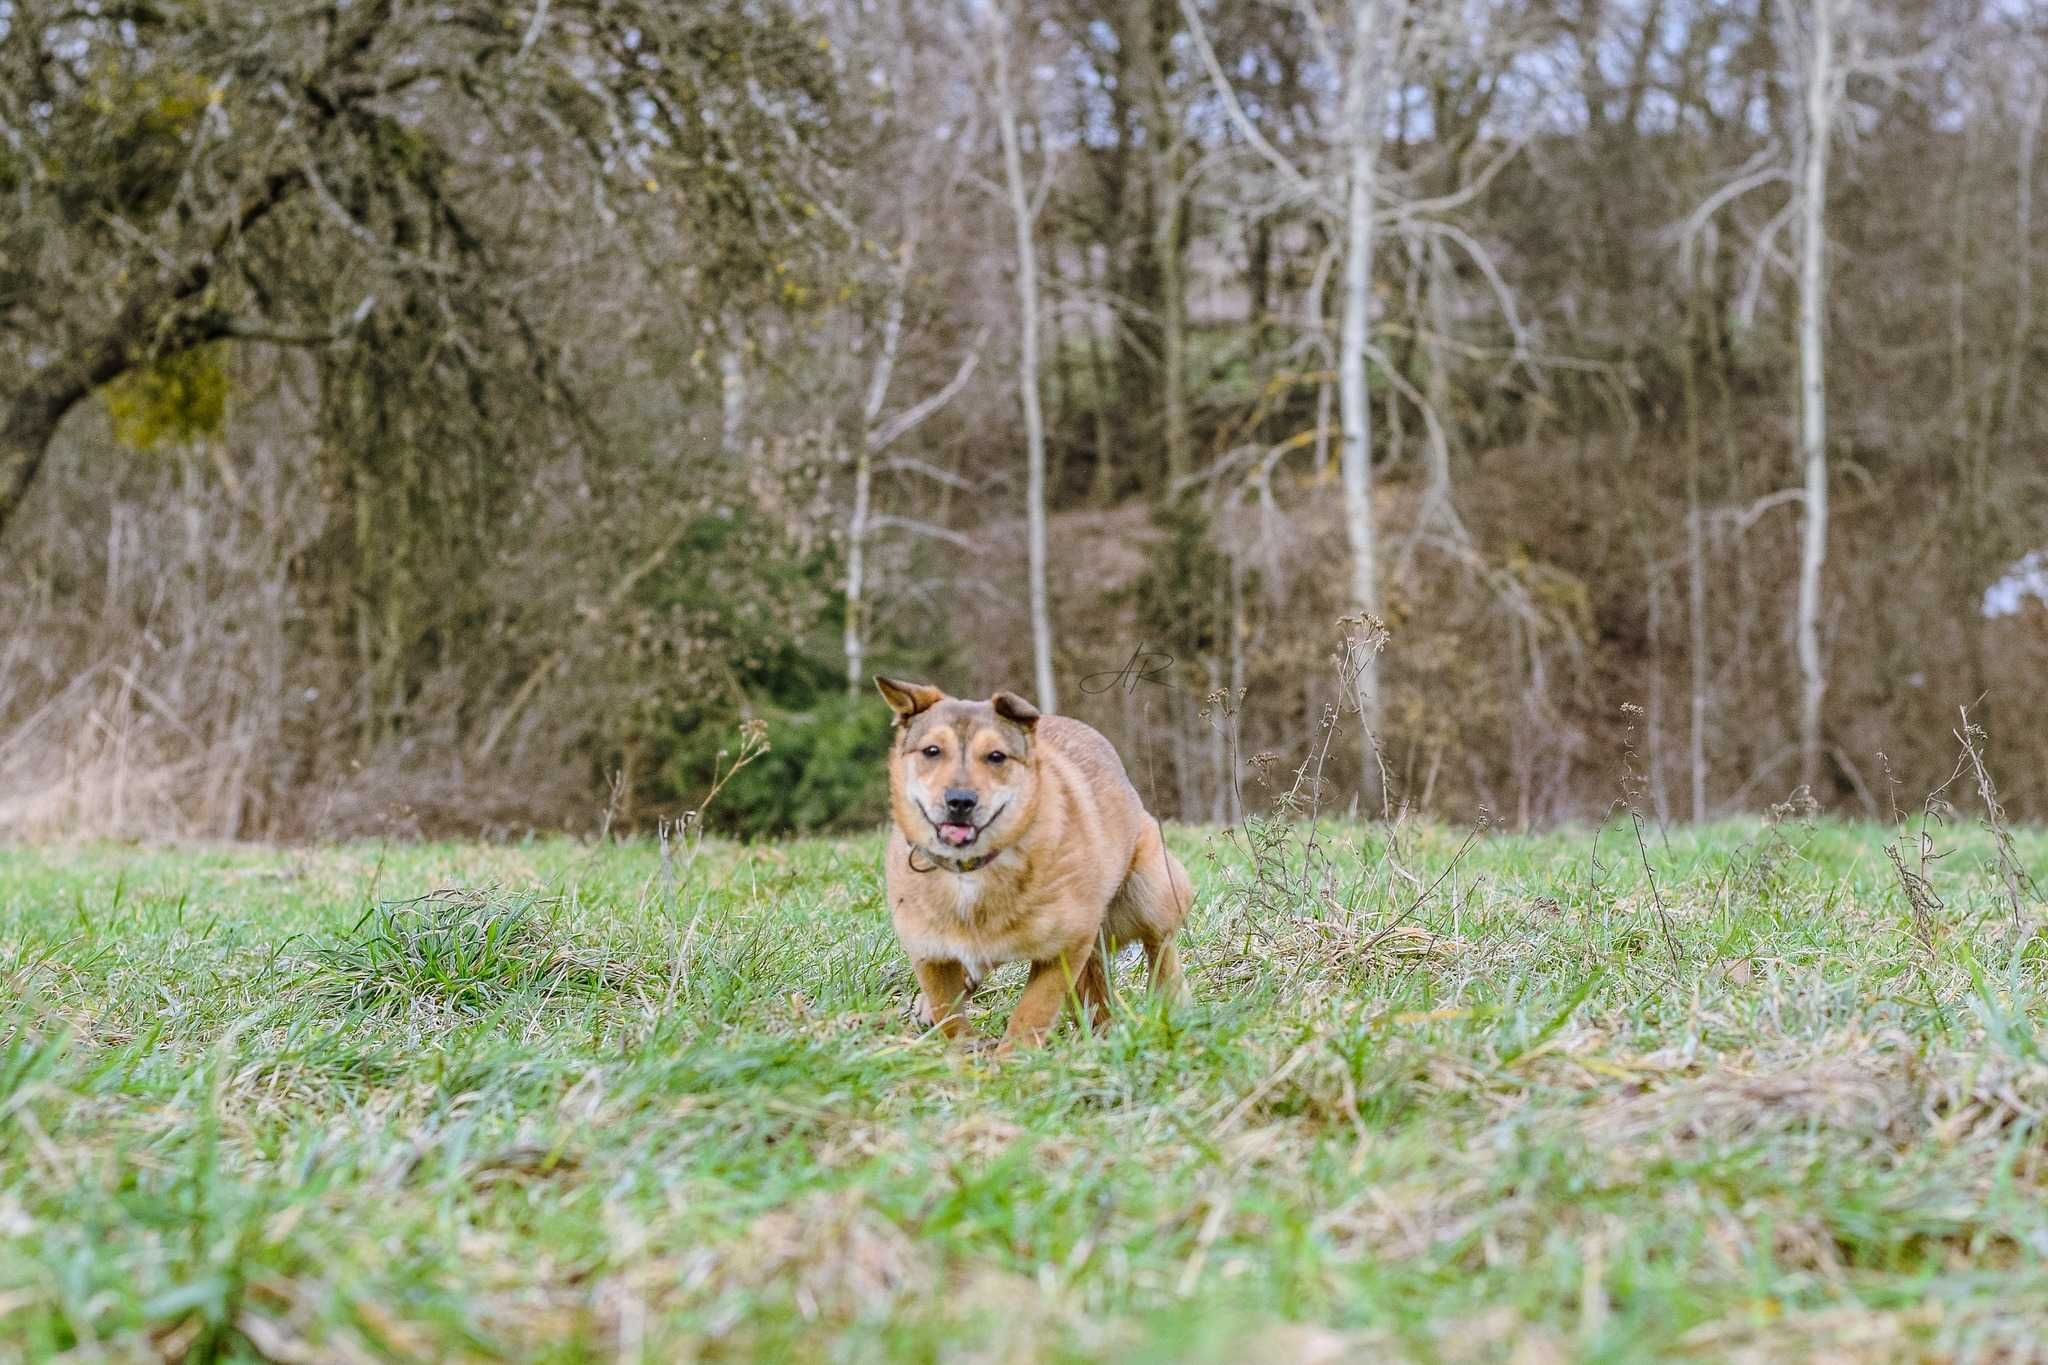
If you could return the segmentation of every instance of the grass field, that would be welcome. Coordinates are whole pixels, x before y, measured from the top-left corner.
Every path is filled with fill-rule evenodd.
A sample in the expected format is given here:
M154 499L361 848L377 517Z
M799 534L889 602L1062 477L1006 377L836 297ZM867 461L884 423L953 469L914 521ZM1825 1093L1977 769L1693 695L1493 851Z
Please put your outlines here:
M1256 854L1210 830L1171 831L1202 895L1185 942L1196 1003L1169 1016L1132 997L1106 1037L1064 1029L1047 1050L1001 1063L922 1039L903 1014L911 988L879 901L878 839L703 850L694 863L643 844L162 851L115 848L0 852L0 1347L7 1358L1113 1360L2026 1358L2048 1349L2048 1065L2037 1036L2047 1002L2039 897L2023 888L2017 915L1985 834L1940 828L1916 915L1875 826L1727 824L1638 843L1625 823L1602 834L1475 838L1451 828L1341 830L1312 852L1299 831L1267 830ZM976 1011L992 1033L1021 982L1012 967ZM2019 860L2048 867L2048 838L2027 834Z

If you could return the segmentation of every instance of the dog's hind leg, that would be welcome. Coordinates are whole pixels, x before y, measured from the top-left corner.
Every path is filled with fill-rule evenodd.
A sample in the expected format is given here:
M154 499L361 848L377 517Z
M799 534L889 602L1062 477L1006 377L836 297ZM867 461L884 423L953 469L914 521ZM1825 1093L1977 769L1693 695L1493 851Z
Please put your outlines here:
M1140 836L1131 869L1110 908L1110 931L1113 937L1141 942L1148 962L1151 989L1185 1001L1187 994L1175 938L1194 900L1191 883L1182 864L1165 846L1156 823Z
M1108 1028L1111 1017L1110 995L1107 968L1114 963L1110 944L1105 940L1099 940L1095 951L1080 973L1075 985L1075 992L1080 1011L1091 1032L1100 1034Z
M1165 994L1176 1003L1188 1003L1190 993L1183 974L1177 945L1171 936L1155 941L1148 941L1144 944L1150 971L1150 986L1153 991Z

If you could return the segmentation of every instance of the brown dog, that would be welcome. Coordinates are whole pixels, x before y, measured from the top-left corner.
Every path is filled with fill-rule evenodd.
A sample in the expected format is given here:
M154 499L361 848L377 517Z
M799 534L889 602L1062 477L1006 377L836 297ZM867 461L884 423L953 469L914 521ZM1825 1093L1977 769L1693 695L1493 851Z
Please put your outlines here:
M1143 944L1153 990L1185 995L1175 937L1193 897L1189 879L1144 808L1112 746L1098 731L1069 717L1043 716L1021 697L1001 691L988 701L954 700L935 687L877 677L877 686L896 714L890 778L894 827L885 856L885 882L896 931L911 960L921 989L920 1014L955 1042L970 1038L962 1006L967 995L995 965L1029 960L1032 972L1003 1037L1002 1050L1042 1043L1071 994L1100 1024L1109 1012L1105 964L1123 942Z

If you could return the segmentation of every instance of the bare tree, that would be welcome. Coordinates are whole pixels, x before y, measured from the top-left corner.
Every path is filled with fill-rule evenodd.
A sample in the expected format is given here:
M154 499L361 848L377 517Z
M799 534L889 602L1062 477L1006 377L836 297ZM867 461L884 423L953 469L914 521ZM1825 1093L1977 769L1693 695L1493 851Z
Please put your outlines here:
M748 401L747 373L743 338L733 331L724 340L719 351L721 402L721 450L730 459L738 460L745 452L744 440Z
M1372 500L1372 417L1367 384L1367 357L1370 344L1378 156L1387 83L1386 54L1395 47L1407 0L1349 0L1349 45L1344 66L1340 144L1343 150L1344 237L1338 382L1341 474L1344 493L1344 518L1350 562L1349 605L1354 612L1379 616L1376 528ZM1371 748L1380 718L1377 652L1367 654L1357 674L1364 772L1376 770Z
M1146 110L1145 167L1153 201L1150 250L1157 275L1166 487L1173 490L1189 474L1192 462L1188 393L1188 338L1187 217L1191 200L1188 125L1170 80L1174 8L1169 0L1127 0L1123 36L1129 43Z
M1843 19L1841 0L1780 0L1787 47L1798 52L1803 114L1794 180L1800 221L1798 275L1799 433L1804 485L1801 552L1795 632L1801 687L1798 739L1801 781L1810 787L1818 778L1823 751L1822 714L1827 681L1820 634L1828 526L1828 431L1825 380L1826 242L1826 197L1829 149L1843 86L1843 68L1837 57L1838 25ZM1811 22L1801 25L1795 16L1802 10Z
M1329 783L1528 824L1598 812L1616 742L1634 741L1658 808L1702 818L1840 779L1877 806L1855 764L1882 745L1905 791L1945 773L1949 707L1969 699L2013 771L2012 808L2048 811L2040 704L2021 681L2048 667L2038 529L2047 515L2040 235L2043 20L2008 0L1478 0L1434 6L1391 0L528 0L511 23L483 0L180 5L0 0L0 788L0 812L108 810L126 828L193 797L177 828L286 833L308 794L354 783L366 822L384 791L456 821L576 822L593 773L620 773L620 821L671 809L738 715L783 728L770 770L813 775L748 805L764 830L864 819L863 707L838 705L888 650L915 649L951 676L1018 675L1115 732L1139 779L1190 818L1233 818L1245 755L1283 755L1341 699L1383 735L1332 756ZM1400 646L1339 683L1323 669L1335 617L1397 618ZM1135 644L1173 655L1179 693L1099 682ZM1009 369L983 384L979 348L1000 327ZM1250 693L1219 729L1199 695ZM1647 703L1632 737L1614 720L1621 700ZM988 563L999 526L1020 563ZM62 793L44 773L100 773Z
M882 412L897 369L911 271L919 241L914 235L899 249L898 262L887 287L877 351L868 380L855 433L852 504L847 529L847 566L842 636L848 696L858 695L867 685L867 653L868 645L867 548L876 519L873 510L873 488L877 460L891 447L944 408L965 388L978 365L983 336L977 334L950 380L927 397L884 422ZM943 473L911 461L900 464L910 472L945 479ZM889 523L927 531L934 529L906 519L892 518Z
M1279 172L1284 188L1333 214L1341 225L1340 335L1336 361L1339 416L1339 457L1348 558L1346 603L1353 612L1379 615L1376 527L1372 497L1372 425L1367 368L1371 349L1375 219L1379 209L1378 161L1383 110L1392 56L1398 49L1407 0L1346 0L1340 28L1346 38L1339 58L1324 16L1310 5L1303 12L1322 52L1341 71L1341 93L1326 136L1333 163L1326 177L1311 177L1274 145L1247 113L1215 54L1194 0L1182 0L1182 10L1205 68L1231 120L1253 149ZM1356 702L1361 716L1362 760L1367 773L1376 769L1372 748L1378 709L1378 667L1376 654L1356 669Z
M670 168L693 167L705 153L784 193L783 164L808 156L816 125L791 126L746 157L725 143L802 93L816 54L803 51L787 17L763 18L727 0L709 0L682 13L647 4L569 1L539 8L521 43L505 42L502 16L485 7L379 0L351 7L10 7L0 37L0 114L13 164L41 168L22 184L7 255L21 249L78 288L45 277L29 344L0 331L0 361L13 379L0 423L0 534L20 507L64 418L96 389L219 342L362 356L382 352L378 331L433 316L460 345L443 349L469 371L512 370L572 421L576 410L548 335L507 279L518 228L495 215L490 198L504 180L471 173L488 156L547 158L551 209L569 198L607 228L648 221L615 205L658 192ZM749 239L705 233L698 243L732 281L757 273L790 223L747 211ZM760 48L752 84L697 66L705 52ZM732 228L731 198L684 175L671 194L698 202ZM644 100L637 130L619 107Z
M1008 204L1014 228L1019 332L1019 390L1024 416L1027 457L1027 520L1030 615L1037 705L1049 712L1059 708L1052 665L1053 643L1047 585L1046 440L1040 385L1039 335L1042 303L1037 273L1036 225L1044 187L1050 184L1050 152L1041 145L1041 155L1046 158L1045 179L1036 193L1025 177L1019 127L1019 98L1012 78L1010 50L1016 24L990 7L986 26L993 58L995 109L1001 139Z
M846 695L857 696L867 684L866 587L866 554L872 498L875 425L892 382L900 343L908 282L916 251L915 238L903 243L888 288L880 330L880 342L856 424L853 478L853 498L847 530L845 602L843 624L843 646L846 662Z

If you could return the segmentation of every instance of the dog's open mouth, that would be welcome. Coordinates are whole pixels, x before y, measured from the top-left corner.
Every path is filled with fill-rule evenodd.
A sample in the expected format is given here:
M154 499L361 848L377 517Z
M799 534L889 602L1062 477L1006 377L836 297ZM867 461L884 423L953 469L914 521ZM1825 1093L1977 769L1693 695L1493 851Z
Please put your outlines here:
M1007 806L1006 802L994 811L979 825L955 821L941 822L933 819L923 808L921 803L914 803L932 826L940 841L951 847L962 848L972 843L999 818Z

